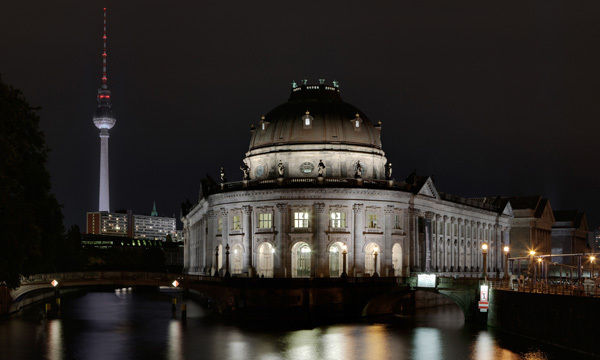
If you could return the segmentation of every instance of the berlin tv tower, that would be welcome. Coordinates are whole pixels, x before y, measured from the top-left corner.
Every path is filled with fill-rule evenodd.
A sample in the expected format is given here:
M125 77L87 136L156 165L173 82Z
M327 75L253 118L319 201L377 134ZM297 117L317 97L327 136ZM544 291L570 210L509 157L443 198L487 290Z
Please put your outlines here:
M99 200L99 211L110 211L109 196L109 167L108 148L109 130L115 125L116 120L112 113L111 92L108 88L107 75L107 17L106 8L104 8L103 44L102 61L102 67L101 86L98 90L97 101L98 105L93 120L94 124L100 131L99 135L101 144L100 163Z

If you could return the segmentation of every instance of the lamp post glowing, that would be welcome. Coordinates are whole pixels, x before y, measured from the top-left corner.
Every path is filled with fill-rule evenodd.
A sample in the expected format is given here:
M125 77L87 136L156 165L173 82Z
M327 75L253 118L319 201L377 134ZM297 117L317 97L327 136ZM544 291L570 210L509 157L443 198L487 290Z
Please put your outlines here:
M488 245L487 243L483 243L481 246L481 248L483 256L483 275L485 280L487 281L487 259Z
M529 265L530 268L529 273L531 277L532 275L532 283L535 287L536 275L535 277L535 272L536 266L534 262L534 257L536 253L533 249L529 251L530 258Z
M179 282L176 280L175 279L172 283L172 285L175 289L176 288L179 286Z
M509 252L509 246L504 246L503 250L505 255L505 259L504 274L504 278L507 279L509 278L508 272L509 270L508 264Z
M379 248L378 246L375 246L373 251L374 259L374 272L372 275L372 277L378 277L377 264L377 260L378 256Z
M589 258L591 265L591 269L590 276L591 280L594 276L594 270L595 256L591 255Z
M226 253L226 262L225 277L230 277L229 266L230 263L229 262L230 248L228 244L226 244L225 251L226 249L225 255Z
M347 278L347 246L344 244L342 247L342 251L343 263L341 277L343 278Z
M50 284L55 288L57 287L59 283L58 282L58 281L54 279L55 280L52 280Z

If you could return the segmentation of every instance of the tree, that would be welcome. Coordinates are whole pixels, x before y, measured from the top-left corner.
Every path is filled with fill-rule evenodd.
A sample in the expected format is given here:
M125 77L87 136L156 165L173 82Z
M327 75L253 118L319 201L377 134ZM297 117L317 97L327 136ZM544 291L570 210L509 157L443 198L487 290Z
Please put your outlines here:
M12 288L19 286L19 276L44 271L52 271L56 269L56 245L62 243L64 232L61 207L50 190L50 176L46 168L48 150L44 136L39 127L38 109L30 106L20 91L4 83L0 77L0 281Z

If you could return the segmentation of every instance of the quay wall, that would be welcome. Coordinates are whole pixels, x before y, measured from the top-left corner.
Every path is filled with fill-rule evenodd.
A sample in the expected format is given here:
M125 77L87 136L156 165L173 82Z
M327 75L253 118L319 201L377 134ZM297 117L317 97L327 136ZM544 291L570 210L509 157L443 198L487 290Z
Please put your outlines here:
M493 289L490 292L490 306L488 314L488 325L500 331L530 338L564 348L596 356L600 356L600 345L595 334L600 316L600 298L577 296L530 293Z

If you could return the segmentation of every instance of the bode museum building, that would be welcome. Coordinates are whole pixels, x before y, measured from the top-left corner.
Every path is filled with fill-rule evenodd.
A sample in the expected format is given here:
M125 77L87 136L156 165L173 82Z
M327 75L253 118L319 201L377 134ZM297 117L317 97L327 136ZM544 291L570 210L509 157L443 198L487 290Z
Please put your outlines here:
M188 274L274 277L340 277L345 268L347 276L404 276L417 271L463 276L478 276L483 270L482 244L488 244L487 264L489 272L502 272L504 267L503 247L508 244L513 214L508 199L467 199L438 192L431 178L412 174L402 181L393 179L391 161L386 158L381 141L382 123L369 119L365 113L342 100L337 82L330 85L321 80L316 84L293 84L289 99L266 114L256 127L252 127L249 149L243 160L241 181L228 182L222 169L220 183L204 180L199 201L185 212L183 217L185 242L184 267Z

